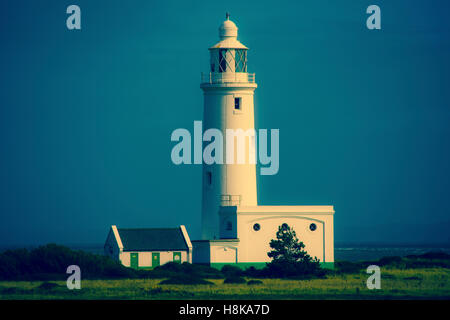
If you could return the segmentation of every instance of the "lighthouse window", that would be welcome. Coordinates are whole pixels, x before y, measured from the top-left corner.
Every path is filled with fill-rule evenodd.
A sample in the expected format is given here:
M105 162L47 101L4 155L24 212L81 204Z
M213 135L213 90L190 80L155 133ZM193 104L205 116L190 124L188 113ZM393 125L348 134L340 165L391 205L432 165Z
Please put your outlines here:
M315 231L317 229L317 225L315 223L311 223L309 227L311 231Z
M236 49L235 52L235 72L247 72L247 59L246 50L240 50Z
M223 49L220 49L219 52L219 72L226 72L227 64L226 58L226 54L227 50Z
M209 186L212 184L212 174L209 170L207 173L207 182Z
M259 231L260 229L260 224L256 223L253 225L254 232L255 231Z
M241 98L236 98L234 99L235 101L235 105L234 109L237 110L241 110Z

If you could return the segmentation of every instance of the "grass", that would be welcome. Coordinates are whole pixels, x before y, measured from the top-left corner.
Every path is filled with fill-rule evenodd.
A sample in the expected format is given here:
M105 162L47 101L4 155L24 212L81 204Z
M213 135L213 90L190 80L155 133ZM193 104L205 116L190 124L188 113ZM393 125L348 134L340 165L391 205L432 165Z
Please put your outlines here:
M324 279L300 280L268 279L259 279L262 283L257 285L239 284L230 284L224 283L224 279L207 279L215 285L200 285L159 284L165 279L133 279L111 280L81 280L81 290L68 290L65 281L54 281L58 286L48 285L41 281L6 281L0 282L0 299L311 299L450 299L450 269L440 268L399 269L387 267L381 267L381 290L369 290L366 286L366 282L369 275L365 273L331 274ZM247 282L255 279L246 277Z

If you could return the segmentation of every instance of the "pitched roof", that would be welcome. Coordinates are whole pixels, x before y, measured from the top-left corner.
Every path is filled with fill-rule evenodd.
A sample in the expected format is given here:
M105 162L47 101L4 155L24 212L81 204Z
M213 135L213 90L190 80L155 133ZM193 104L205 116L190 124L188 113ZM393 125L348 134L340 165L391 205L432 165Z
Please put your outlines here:
M183 250L187 250L189 249L187 245L182 232L180 228L149 228L129 229L117 228L118 232L123 245L123 251L162 251Z

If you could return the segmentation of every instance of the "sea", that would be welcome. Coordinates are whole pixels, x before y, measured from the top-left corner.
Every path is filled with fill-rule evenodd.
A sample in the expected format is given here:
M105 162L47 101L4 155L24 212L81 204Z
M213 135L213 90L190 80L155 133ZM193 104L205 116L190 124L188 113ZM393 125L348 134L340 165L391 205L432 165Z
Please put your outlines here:
M359 261L374 261L387 256L402 256L423 254L429 252L444 252L450 254L450 244L417 245L405 244L340 244L335 246L335 261L350 261L354 262ZM103 254L103 244L62 244L74 250L80 250L91 253L98 254ZM0 252L9 249L25 248L30 249L34 248L36 246L0 246Z

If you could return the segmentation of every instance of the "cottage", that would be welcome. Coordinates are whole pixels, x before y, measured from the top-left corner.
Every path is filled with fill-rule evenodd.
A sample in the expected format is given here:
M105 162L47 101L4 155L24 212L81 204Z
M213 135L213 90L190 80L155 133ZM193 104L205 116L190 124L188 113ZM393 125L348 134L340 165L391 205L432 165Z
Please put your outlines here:
M177 228L137 228L133 229L117 228L114 224L110 230L104 248L105 254L120 262L125 266L137 269L153 268L171 261L182 263L187 262L192 263L192 245L185 227L182 225Z

